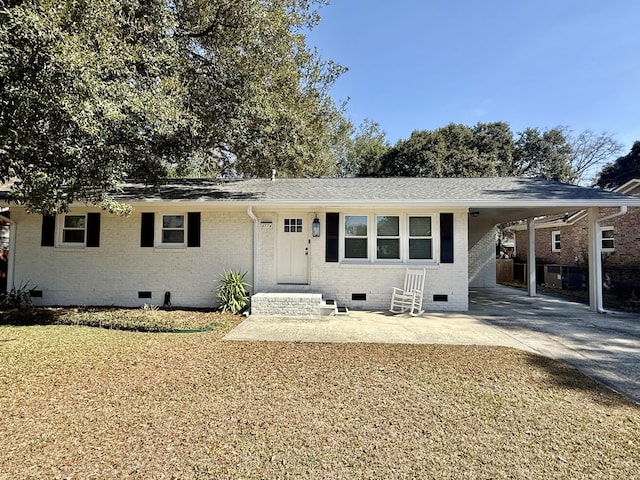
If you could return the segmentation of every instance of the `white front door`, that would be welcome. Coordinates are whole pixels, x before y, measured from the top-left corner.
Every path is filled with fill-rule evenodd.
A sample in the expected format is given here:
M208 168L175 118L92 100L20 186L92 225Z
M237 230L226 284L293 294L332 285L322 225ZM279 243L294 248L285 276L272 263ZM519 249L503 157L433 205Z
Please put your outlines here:
M309 240L307 216L300 214L285 215L279 216L277 240L277 279L278 283L287 284L308 284L308 268Z

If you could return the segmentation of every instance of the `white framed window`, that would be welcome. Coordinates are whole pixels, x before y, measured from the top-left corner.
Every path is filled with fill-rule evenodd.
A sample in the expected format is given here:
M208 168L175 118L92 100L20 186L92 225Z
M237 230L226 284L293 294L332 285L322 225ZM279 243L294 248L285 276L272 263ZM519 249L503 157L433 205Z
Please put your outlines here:
M341 254L341 259L347 262L368 261L372 263L387 263L391 264L406 263L418 263L433 262L437 253L437 247L434 241L437 226L433 222L434 215L416 214L379 213L367 215L346 214L341 218L344 229L342 236L343 248Z
M433 260L433 243L432 220L431 216L409 216L408 240L409 246L408 250L409 254L409 260Z
M162 216L160 239L161 245L172 246L185 246L186 230L185 214L166 214Z
M615 234L614 227L601 227L601 245L602 251L606 252L610 252L615 251Z
M396 215L378 215L376 218L376 258L379 260L399 260L401 251L400 246L400 217Z
M357 259L361 260L369 258L368 251L369 236L368 233L368 216L364 215L344 215L344 259Z
M553 231L551 235L551 246L552 252L560 252L561 250L561 232L559 231Z
M60 244L71 246L82 246L86 245L86 238L87 218L86 214L66 214L62 216Z

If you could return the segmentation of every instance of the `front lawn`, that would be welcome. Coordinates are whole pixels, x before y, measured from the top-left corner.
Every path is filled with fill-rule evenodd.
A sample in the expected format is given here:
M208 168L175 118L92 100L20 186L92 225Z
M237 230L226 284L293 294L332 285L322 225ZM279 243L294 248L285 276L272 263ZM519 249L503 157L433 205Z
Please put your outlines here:
M222 342L221 337L237 320L226 321L227 327L199 333L145 333L71 325L0 326L0 479L27 478L445 478L449 479L634 478L640 470L640 408L560 363L513 349L470 346Z

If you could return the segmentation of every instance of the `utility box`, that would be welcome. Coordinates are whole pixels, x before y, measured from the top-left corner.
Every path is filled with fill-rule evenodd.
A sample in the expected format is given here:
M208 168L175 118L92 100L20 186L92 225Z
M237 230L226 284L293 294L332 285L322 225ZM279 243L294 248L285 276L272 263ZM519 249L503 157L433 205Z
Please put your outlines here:
M544 266L544 284L549 287L553 288L569 290L578 290L582 288L582 272L580 268L575 266L559 265L550 264Z

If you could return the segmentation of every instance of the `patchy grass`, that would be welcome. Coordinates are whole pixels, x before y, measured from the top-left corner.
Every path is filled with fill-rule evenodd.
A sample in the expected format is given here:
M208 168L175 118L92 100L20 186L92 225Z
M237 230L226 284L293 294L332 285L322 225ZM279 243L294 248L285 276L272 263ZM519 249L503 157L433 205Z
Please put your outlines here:
M62 325L0 326L0 474L0 478L479 478L489 479L554 478L635 478L640 470L640 408L562 364L514 349L470 346L221 342L225 329L195 334L147 333Z

